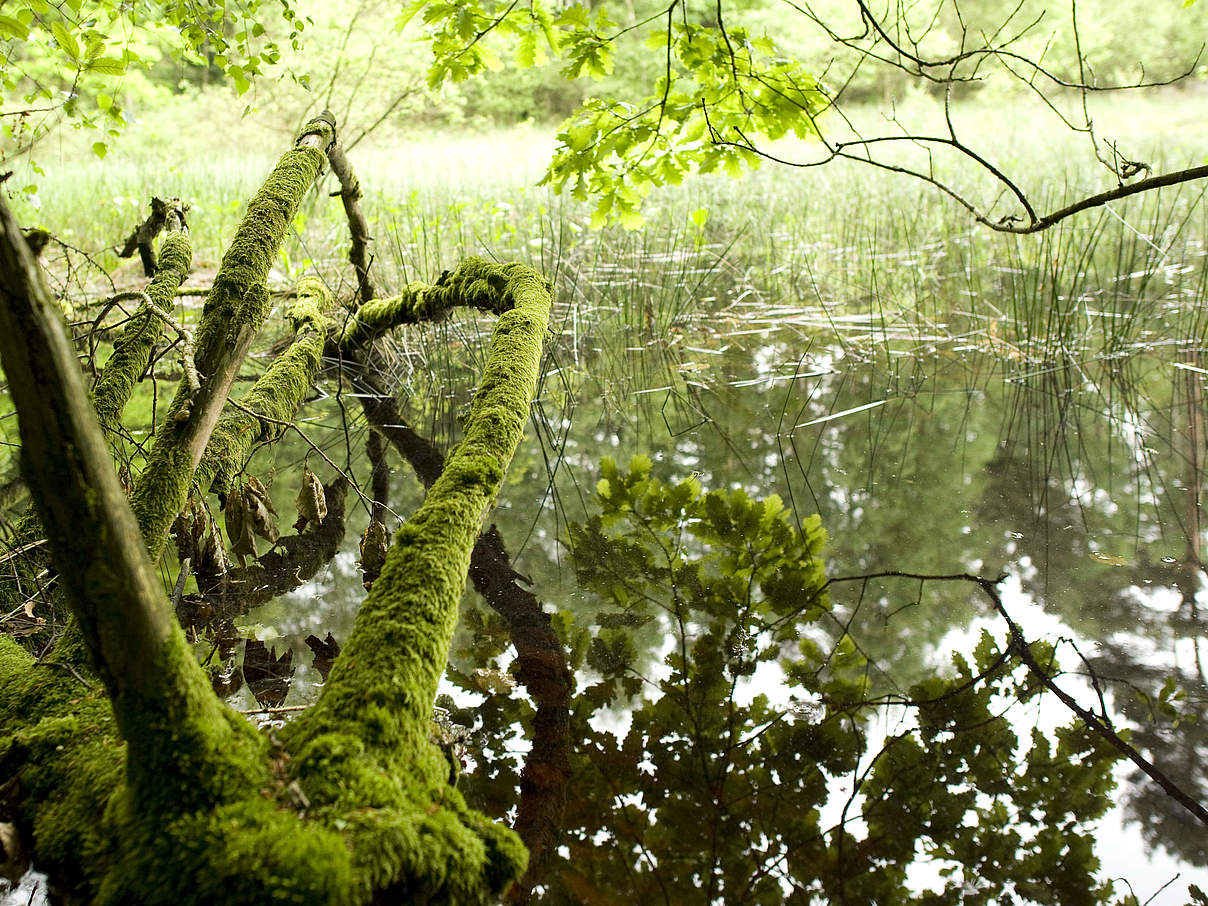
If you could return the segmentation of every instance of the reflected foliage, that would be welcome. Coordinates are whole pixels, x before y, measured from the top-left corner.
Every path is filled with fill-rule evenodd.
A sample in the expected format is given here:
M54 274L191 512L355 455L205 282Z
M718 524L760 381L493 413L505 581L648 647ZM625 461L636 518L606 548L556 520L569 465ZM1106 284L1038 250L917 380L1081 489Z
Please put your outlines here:
M1111 903L1111 885L1097 882L1091 825L1111 804L1113 753L1078 723L1052 731L1028 728L1017 712L1037 705L1042 689L993 636L984 632L970 657L953 654L951 667L892 697L873 697L870 664L831 603L821 555L825 535L816 516L795 526L777 496L756 499L740 490L706 492L696 478L667 483L653 477L651 461L637 456L625 470L605 459L589 519L569 528L576 572L599 606L589 628L581 618L567 641L581 683L571 718L573 774L562 845L545 881L546 903ZM461 782L468 795L498 812L513 801L506 754L493 751L509 719L527 719L505 695L489 695L481 707L457 710L454 720L478 723L483 770L471 768ZM1052 647L1036 644L1032 652L1043 664L1052 662ZM468 672L459 683L473 691Z

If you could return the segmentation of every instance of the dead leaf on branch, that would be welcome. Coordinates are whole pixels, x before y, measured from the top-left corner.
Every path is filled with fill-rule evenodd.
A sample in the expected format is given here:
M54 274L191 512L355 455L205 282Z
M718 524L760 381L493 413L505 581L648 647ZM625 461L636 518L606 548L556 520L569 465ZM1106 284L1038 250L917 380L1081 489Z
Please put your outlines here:
M294 525L295 531L302 532L308 524L321 525L327 514L327 506L323 486L315 474L306 468L303 475L302 482L296 501L298 519Z
M220 534L209 512L202 502L191 495L183 511L179 514L171 529L171 533L176 543L179 562L183 563L186 559L190 561L194 574L204 581L212 583L226 576L231 565Z
M370 588L374 581L379 576L385 561L389 543L389 537L385 524L377 520L372 520L366 528L360 542L360 561L363 574L363 582L366 589Z
M246 556L257 557L255 536L259 536L275 544L279 537L279 531L274 518L277 514L269 498L267 490L257 478L251 476L240 486L235 486L227 496L225 508L225 526L231 542L231 552L239 556L241 566L246 565Z
M313 634L306 638L305 642L312 651L314 656L313 665L315 669L320 675L321 679L325 682L332 666L340 651L340 646L329 631L325 639L321 640Z
M242 673L257 702L263 707L280 707L285 700L296 668L293 664L293 651L287 647L279 657L273 647L266 647L265 643L253 637L246 641Z

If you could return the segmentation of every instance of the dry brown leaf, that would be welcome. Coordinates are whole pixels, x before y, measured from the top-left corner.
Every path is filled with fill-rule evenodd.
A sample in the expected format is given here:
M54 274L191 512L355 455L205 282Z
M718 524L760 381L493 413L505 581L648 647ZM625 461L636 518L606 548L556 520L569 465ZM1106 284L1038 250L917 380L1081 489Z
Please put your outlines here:
M277 514L271 502L267 489L254 477L249 477L243 487L243 504L246 512L251 520L251 527L256 534L272 543L276 542L280 534L274 518Z
M373 519L366 528L360 542L361 565L365 587L370 587L379 574L385 561L389 543L389 537L384 523Z
M296 501L296 506L298 513L298 519L294 526L296 531L302 532L308 524L321 525L327 514L327 506L323 487L317 476L307 468L304 472L301 486Z
M243 492L239 486L234 486L227 495L225 505L225 525L231 546L231 552L238 557L241 565L246 565L246 556L257 557L251 517L248 513Z

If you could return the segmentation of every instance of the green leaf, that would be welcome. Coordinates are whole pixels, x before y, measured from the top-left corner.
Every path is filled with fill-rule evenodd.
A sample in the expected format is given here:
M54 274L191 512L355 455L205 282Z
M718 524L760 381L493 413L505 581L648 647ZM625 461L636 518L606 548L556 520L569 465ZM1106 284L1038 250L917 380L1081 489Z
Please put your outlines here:
M111 57L101 57L89 63L87 67L88 71L95 72L102 75L117 76L121 76L125 74L126 70L126 63L119 59Z
M251 83L244 68L233 64L228 66L226 71L235 84L237 94L241 96L247 92L250 87Z
M634 208L626 207L619 212L618 218L621 225L624 229L633 231L641 229L645 224L645 220L642 214Z
M18 20L10 16L0 15L0 35L10 39L21 40L26 40L29 35L28 28Z
M477 52L479 60L484 68L492 72L497 72L503 70L503 63L493 48L481 43L474 48Z
M97 141L92 146L92 151L98 158L102 159L107 155L108 147L105 142Z
M56 21L51 24L51 30L55 40L58 45L71 60L76 61L80 60L80 49L76 39L60 21Z
M542 47L538 46L536 35L530 32L523 35L517 45L515 54L517 63L521 68L530 68L536 65L542 65L548 61L548 57Z

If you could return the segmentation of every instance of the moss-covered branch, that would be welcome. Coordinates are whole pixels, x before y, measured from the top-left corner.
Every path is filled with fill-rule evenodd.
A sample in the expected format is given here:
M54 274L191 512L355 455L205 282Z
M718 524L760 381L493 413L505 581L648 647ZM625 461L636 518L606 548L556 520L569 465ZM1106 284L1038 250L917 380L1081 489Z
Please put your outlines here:
M57 305L10 211L0 202L0 349L11 395L19 414L23 467L48 534L56 562L72 564L60 577L76 600L75 612L106 686L113 696L155 685L145 655L156 652L170 634L171 618L163 609L159 587L147 561L92 408L74 352L66 336Z
M500 534L493 526L478 537L471 555L469 578L488 605L504 618L517 656L516 675L536 703L531 748L524 762L516 821L513 825L529 852L529 863L522 877L508 890L504 904L515 906L530 902L534 888L543 881L547 865L554 854L562 827L570 774L570 709L573 681L565 649L556 635L550 617L534 594L516 583L516 575ZM395 400L369 370L359 378L367 391L358 396L375 437L379 431L408 462L426 487L434 483L444 469L444 458L438 447L405 424Z
M551 297L545 281L527 267L486 265L480 276L503 313L495 330L485 371L467 421L466 432L420 509L397 533L380 576L358 614L356 626L315 706L283 731L298 778L315 814L337 816L347 822L357 871L369 885L384 886L400 897L436 894L441 903L487 903L524 869L525 856L516 836L467 809L459 793L448 786L448 762L428 740L428 719L445 665L473 547L485 512L493 501L524 428L536 386ZM369 800L380 804L376 810L357 809Z
M241 401L244 410L225 413L215 428L196 474L198 483L216 493L225 494L234 475L240 470L255 444L276 436L284 429L280 425L289 422L313 384L321 364L332 297L322 282L315 278L304 278L298 285L296 299L285 312L296 333L292 344L276 358Z
M463 260L455 271L445 274L433 284L414 282L406 286L401 293L388 299L379 299L363 304L345 326L337 341L341 350L350 350L360 347L400 325L439 320L455 307L464 306L500 314L512 303L507 289L510 279L532 270L522 264L496 264L474 256Z
M136 485L131 502L152 558L161 553L171 522L184 505L193 478L241 364L270 309L267 274L301 200L314 181L326 157L323 149L333 139L332 127L325 121L317 120L308 125L295 148L286 153L252 200L220 267L206 301L196 336L196 364L203 377L203 388L194 396L182 387L169 408L169 416L156 438L147 466Z
M79 632L108 694L108 701L82 694L77 674L34 670L28 656L7 639L0 643L0 705L5 733L0 739L0 778L20 777L17 816L22 832L34 838L36 860L71 877L89 871L71 860L90 852L93 871L138 859L150 826L225 801L233 789L244 793L260 779L246 755L264 745L255 734L218 704L173 619L121 489L59 312L7 208L0 201L0 294L0 350L20 424L25 468ZM121 776L124 754L124 784L95 785L99 776L111 781Z
M120 426L121 414L135 387L146 371L155 344L163 333L164 321L151 312L142 312L125 328L114 344L114 350L93 390L95 407L102 427L115 432ZM187 231L181 230L168 233L161 244L158 269L145 292L154 306L166 313L172 310L176 293L188 273L192 258L191 244Z

